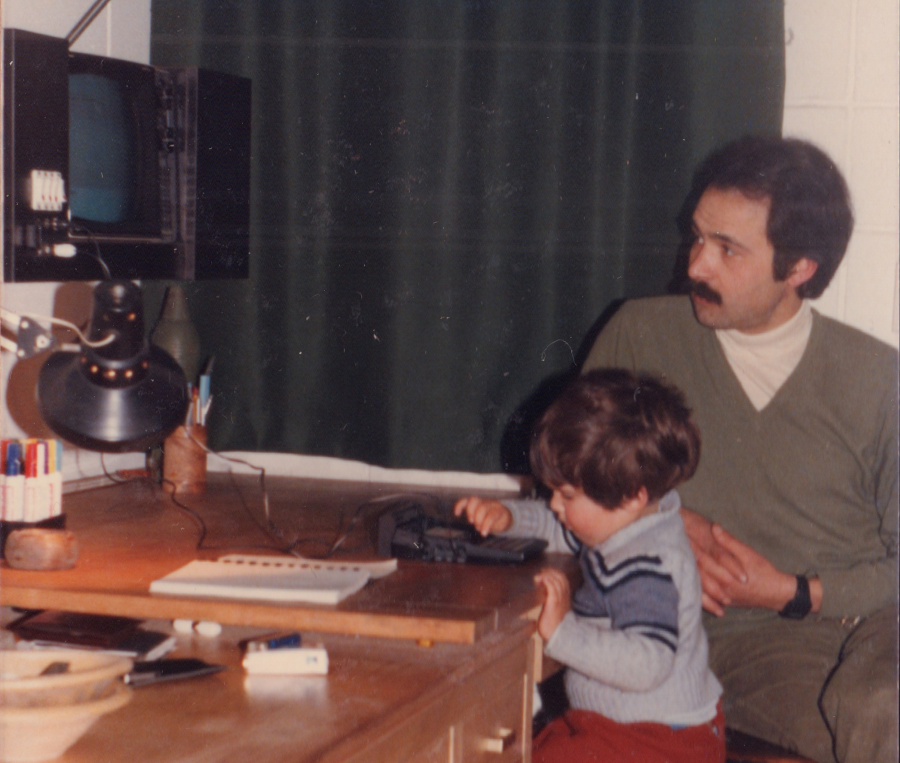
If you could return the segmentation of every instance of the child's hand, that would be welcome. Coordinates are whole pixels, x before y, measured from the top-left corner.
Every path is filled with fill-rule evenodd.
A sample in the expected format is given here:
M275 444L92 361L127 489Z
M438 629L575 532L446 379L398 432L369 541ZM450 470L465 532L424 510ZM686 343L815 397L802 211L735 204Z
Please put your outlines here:
M546 598L538 620L538 632L545 641L548 641L571 608L571 588L568 578L560 570L549 568L543 570L535 576L534 582L544 588Z
M512 524L512 516L510 512L501 502L491 499L485 499L475 496L470 496L457 501L454 507L454 514L458 517L463 515L475 528L482 536L502 532L510 528Z

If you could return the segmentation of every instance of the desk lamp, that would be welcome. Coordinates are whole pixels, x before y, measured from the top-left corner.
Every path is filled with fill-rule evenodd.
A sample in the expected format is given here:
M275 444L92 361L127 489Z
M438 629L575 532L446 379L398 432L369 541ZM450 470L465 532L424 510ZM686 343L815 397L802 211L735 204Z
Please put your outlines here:
M53 431L78 447L101 452L143 451L160 442L183 421L189 402L185 377L180 367L167 353L149 344L144 336L143 307L140 289L130 281L102 281L95 287L92 317L86 340L81 342L78 352L54 351L40 370L37 387L38 404L42 416ZM19 321L19 355L35 354L49 347L52 341L45 337L27 337L32 350L21 351L23 326ZM27 330L33 326L25 320ZM12 317L4 311L4 319Z

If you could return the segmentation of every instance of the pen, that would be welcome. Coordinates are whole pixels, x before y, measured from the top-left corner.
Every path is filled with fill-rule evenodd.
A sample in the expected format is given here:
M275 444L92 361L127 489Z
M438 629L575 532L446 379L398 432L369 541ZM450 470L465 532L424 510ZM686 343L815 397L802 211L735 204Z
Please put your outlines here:
M213 397L210 395L207 399L201 410L201 424L205 425L207 416L212 403Z
M199 377L199 397L201 406L205 406L210 394L210 376L204 374Z

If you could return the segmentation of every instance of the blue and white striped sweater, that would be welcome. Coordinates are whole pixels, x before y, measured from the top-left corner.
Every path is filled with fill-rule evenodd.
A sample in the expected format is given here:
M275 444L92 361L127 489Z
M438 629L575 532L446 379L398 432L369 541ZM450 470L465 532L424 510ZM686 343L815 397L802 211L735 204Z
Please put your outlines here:
M708 647L701 620L701 597L699 577L679 513L680 499L674 490L661 499L659 512L629 525L595 548L587 548L562 527L544 501L505 501L514 516L510 534L547 538L548 550L578 555L584 582L573 596L573 607L545 646L545 653L568 666L565 680L571 706L594 711L620 722L652 721L674 725L695 725L712 719L722 689L707 665Z
M631 557L609 569L600 551L584 548L580 554L583 579L591 583L581 587L573 597L573 610L576 615L586 618L608 617L613 630L632 631L660 642L675 653L678 643L678 610L679 596L671 574L665 570L659 555Z

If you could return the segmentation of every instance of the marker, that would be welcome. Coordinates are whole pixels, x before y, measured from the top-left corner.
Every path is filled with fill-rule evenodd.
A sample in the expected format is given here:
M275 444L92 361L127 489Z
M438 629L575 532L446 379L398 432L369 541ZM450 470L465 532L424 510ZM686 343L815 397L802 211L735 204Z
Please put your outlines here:
M245 640L241 643L246 652L252 652L301 647L301 635L296 632L284 634L273 634Z
M24 486L25 478L22 473L21 446L19 442L10 442L7 447L5 475L3 498L3 519L15 522L21 522L24 518Z

